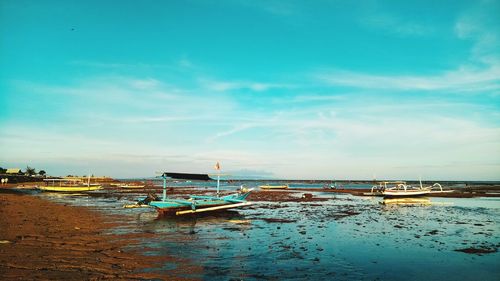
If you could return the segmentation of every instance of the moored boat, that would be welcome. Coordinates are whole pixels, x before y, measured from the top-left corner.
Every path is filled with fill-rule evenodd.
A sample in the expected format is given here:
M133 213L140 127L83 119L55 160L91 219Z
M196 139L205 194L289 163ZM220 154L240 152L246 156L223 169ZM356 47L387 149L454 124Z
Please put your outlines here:
M204 181L213 180L206 174L171 173L166 172L162 174L163 182L163 195L161 199L154 196L149 196L145 199L139 202L138 204L147 204L156 208L160 215L171 216L175 216L199 213L204 212L211 212L232 209L247 206L253 204L245 200L253 189L240 188L240 189L237 193L224 196L219 196L219 175L217 179L217 192L216 196L206 196L192 195L187 199L175 199L167 198L166 191L166 186L167 178L190 180L199 180Z
M287 185L262 185L258 187L261 189L287 189L290 187Z
M41 185L36 188L42 191L55 192L83 192L94 191L102 189L102 186L98 184L90 184L90 180L87 184L81 184L81 180L65 179L44 179L46 186Z
M94 191L102 189L102 186L98 185L94 185L90 186L38 186L38 189L43 191L58 192L81 192Z
M145 187L145 185L129 184L121 184L123 185L118 185L118 187L128 189L140 189Z
M443 191L442 186L438 183L433 184L435 185L424 187L421 181L419 186L417 187L412 186L403 181L396 181L394 182L380 182L378 186L376 185L373 186L370 193L366 193L365 195L383 196L385 198L396 198L415 197L428 195L432 193L442 193L448 191ZM435 188L439 188L439 191L434 191Z

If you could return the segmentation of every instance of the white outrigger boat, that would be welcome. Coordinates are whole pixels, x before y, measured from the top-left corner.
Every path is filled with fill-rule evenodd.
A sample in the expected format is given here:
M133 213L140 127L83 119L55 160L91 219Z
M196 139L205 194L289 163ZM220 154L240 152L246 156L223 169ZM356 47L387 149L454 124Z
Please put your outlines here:
M431 186L423 187L421 180L419 186L417 187L412 186L403 181L395 181L391 182L389 181L380 182L376 185L372 186L370 193L365 193L364 195L378 196L382 196L386 198L416 197L428 195L432 193L438 193L453 192L453 190L443 190L442 186L438 183L436 183ZM438 188L440 190L432 190Z

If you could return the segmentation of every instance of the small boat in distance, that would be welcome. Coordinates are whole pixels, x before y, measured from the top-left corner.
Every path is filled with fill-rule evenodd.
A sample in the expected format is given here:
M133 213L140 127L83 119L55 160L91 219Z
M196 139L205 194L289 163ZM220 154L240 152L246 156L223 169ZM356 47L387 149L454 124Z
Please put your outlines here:
M131 184L121 184L123 185L118 185L118 187L128 189L140 189L145 187L145 185Z
M43 179L46 181L46 185L44 186L41 185L37 187L39 190L53 192L83 192L94 191L102 189L102 186L98 184L90 184L90 181L86 184L82 184L80 180L58 179Z
M258 187L261 189L287 189L290 187L287 185L272 185L266 184L268 185L262 185Z

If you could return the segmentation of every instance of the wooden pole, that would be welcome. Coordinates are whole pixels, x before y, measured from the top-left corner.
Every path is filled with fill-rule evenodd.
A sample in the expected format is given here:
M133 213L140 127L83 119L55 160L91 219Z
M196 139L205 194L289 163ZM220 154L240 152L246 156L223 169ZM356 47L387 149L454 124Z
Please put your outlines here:
M217 175L217 197L219 197L219 193L220 183L220 175Z
M165 202L166 200L166 176L165 172L162 176L163 180L163 196L162 201Z

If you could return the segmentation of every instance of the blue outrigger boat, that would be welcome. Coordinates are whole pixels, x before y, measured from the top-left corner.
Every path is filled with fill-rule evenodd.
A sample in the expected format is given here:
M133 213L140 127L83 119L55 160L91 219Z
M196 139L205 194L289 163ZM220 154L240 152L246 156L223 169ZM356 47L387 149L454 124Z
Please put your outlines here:
M166 191L167 178L190 180L200 180L204 181L213 180L206 174L171 173L166 172L162 174L163 182L163 195L161 200L151 200L148 204L156 208L160 215L165 216L175 216L216 211L225 210L247 206L253 204L245 200L253 189L248 190L241 188L238 193L233 194L221 197L219 196L220 176L217 177L217 196L200 196L192 195L187 199L173 199L167 198Z

